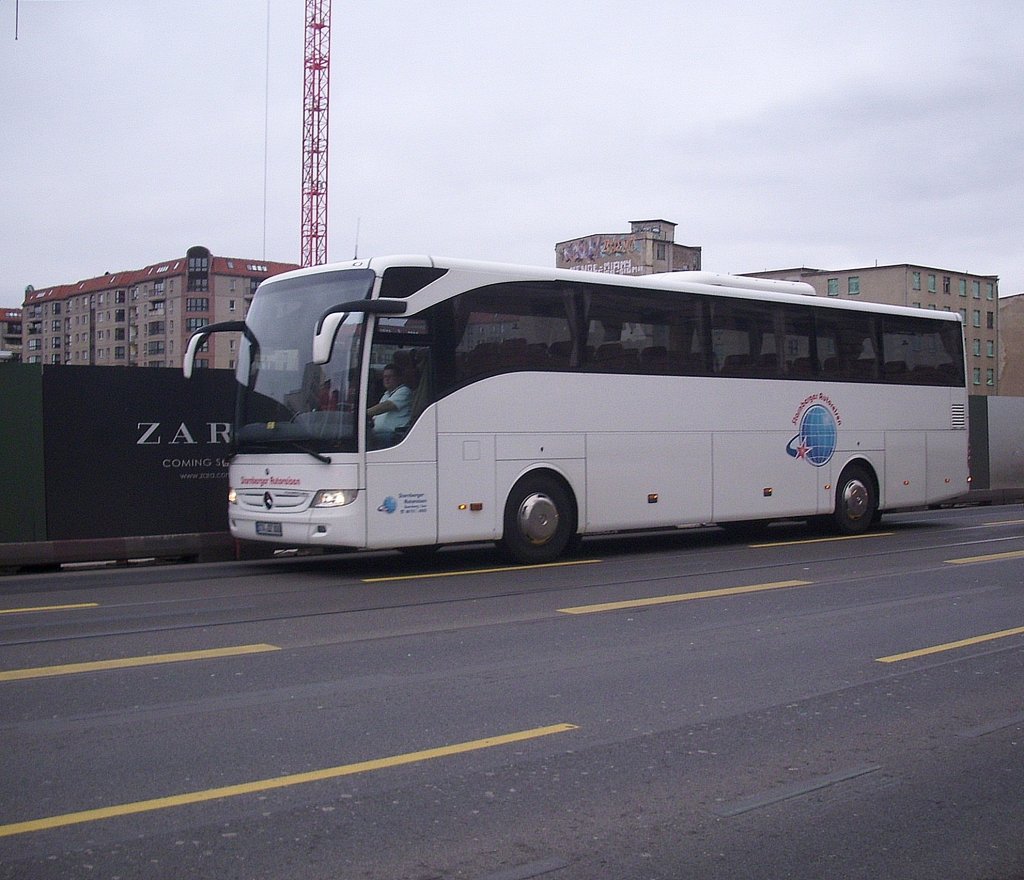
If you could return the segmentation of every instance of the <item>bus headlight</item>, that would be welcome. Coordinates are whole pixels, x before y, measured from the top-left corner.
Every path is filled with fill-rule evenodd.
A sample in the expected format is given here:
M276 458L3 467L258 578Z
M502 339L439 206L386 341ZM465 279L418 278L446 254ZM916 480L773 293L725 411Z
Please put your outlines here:
M237 494L235 488L229 488L228 497L228 503L235 506L238 502Z
M353 502L357 498L358 490L319 490L315 495L311 506L317 508L345 506Z

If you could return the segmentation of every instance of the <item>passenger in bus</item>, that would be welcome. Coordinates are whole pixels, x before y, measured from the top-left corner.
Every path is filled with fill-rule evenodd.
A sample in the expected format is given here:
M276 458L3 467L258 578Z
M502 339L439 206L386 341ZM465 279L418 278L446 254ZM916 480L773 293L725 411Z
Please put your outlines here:
M382 379L385 390L378 404L370 407L366 414L372 419L375 444L380 447L393 445L397 440L397 432L408 425L410 419L412 393L409 387L402 382L399 371L394 363L390 363L382 370Z
M315 409L318 411L332 411L339 409L339 396L338 391L331 388L331 379L325 379L321 385L319 390Z

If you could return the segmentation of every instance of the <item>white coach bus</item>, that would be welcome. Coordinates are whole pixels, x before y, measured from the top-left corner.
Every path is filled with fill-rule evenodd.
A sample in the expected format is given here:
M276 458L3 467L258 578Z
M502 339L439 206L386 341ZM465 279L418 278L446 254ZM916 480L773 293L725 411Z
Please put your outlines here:
M425 548L457 542L497 541L520 563L553 561L584 534L787 518L829 517L842 533L860 533L878 522L881 512L933 504L962 495L968 488L967 394L960 314L816 298L808 284L688 272L631 277L401 255L291 271L261 283L245 321L210 325L193 334L184 360L186 376L210 333L242 331L229 498L230 530L239 539L331 548Z

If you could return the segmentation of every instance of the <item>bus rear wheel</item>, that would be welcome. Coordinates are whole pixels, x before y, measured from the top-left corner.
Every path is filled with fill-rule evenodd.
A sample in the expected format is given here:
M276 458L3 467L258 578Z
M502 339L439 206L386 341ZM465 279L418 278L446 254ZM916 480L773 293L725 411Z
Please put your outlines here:
M553 561L563 554L573 540L576 529L576 511L570 492L555 478L542 474L525 476L513 488L506 503L501 546L514 561L525 564L535 564Z
M854 464L844 471L837 485L835 509L832 522L841 534L859 534L868 530L878 520L878 499L874 481L865 468Z

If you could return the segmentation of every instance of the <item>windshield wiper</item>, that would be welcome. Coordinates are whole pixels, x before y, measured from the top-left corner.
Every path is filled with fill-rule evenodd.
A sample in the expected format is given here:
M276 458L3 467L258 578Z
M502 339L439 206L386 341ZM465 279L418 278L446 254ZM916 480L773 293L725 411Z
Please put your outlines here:
M313 457L319 461L328 464L333 463L331 458L295 440L289 439L277 442L282 442L301 452L305 453Z

